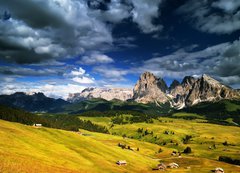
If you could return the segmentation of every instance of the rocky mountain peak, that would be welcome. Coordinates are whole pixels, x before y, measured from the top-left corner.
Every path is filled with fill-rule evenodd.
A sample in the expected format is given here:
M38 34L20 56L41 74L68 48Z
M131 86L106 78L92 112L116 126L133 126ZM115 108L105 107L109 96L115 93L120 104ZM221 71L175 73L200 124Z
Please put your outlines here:
M165 102L168 100L166 95L164 94L168 88L165 82L162 78L158 78L152 73L148 72L144 72L140 77L135 86L133 90L134 94L133 99L139 102L147 103L152 101L156 101L160 100Z
M157 78L153 73L149 72L145 72L140 76L139 80L139 84L141 84L142 88L145 89L146 89L153 86L154 85L155 87L155 85L159 88L164 92L166 92L166 91L168 88L165 82L162 78Z
M183 79L181 84L184 85L191 85L197 80L193 77L191 76L185 76Z
M225 86L218 81L210 76L206 74L203 74L200 80L203 82L207 82L208 84L221 87L221 86Z
M82 92L90 92L94 90L96 88L92 87L89 87L84 89L83 88Z
M146 84L146 89L148 86L147 87L148 83L150 87L151 84L155 84L157 81L157 77L153 75L153 73L148 72L144 72L140 77L139 81L140 81L145 84Z
M180 82L176 80L173 80L171 84L170 85L169 89L170 91L174 89L175 88L180 85Z

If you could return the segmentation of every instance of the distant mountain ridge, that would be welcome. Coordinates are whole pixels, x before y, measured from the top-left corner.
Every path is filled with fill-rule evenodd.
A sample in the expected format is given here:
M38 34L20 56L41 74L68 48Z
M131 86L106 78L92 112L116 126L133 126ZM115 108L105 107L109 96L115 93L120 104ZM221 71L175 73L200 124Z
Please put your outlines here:
M12 107L20 108L31 112L59 112L62 108L64 106L70 103L62 99L56 99L47 97L42 93L36 93L30 94L30 95L23 92L16 92L16 93L9 95L0 95L0 104Z
M133 93L132 89L126 88L87 88L82 91L83 92L70 94L67 100L68 101L72 103L80 102L81 101L90 99L95 98L101 98L109 101L112 100L116 99L118 100L125 101L132 98L133 94Z
M240 99L239 91L233 89L220 83L220 82L205 74L199 78L195 78L190 76L186 76L181 83L175 80L172 83L169 88L166 87L166 83L162 78L158 78L149 72L146 72L141 75L134 88L134 93L133 100L142 103L156 102L160 103L164 103L169 102L172 107L179 109L186 107L192 106L202 102L208 102L217 101L225 99L229 99L232 100L236 99Z

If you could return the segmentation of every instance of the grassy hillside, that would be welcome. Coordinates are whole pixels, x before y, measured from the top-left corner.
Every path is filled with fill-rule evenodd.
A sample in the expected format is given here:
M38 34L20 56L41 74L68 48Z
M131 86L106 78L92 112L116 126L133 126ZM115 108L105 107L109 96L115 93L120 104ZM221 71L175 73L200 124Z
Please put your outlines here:
M21 125L16 123L12 123L0 120L0 172L80 172L101 172L103 168L107 172L126 172L127 170L131 172L144 172L150 170L152 166L156 164L156 162L148 157L141 154L140 153L122 149L117 146L118 142L122 141L122 138L93 133L90 134L97 137L95 138L81 135L77 133L46 128L36 128L29 126ZM126 167L117 166L115 162L122 159L126 159L129 163ZM150 151L155 149L153 145L146 144L145 150L141 142L136 142L135 145L141 146L142 150L148 151L147 147L150 146ZM113 146L107 144L109 143L101 140L107 140L114 141Z
M154 119L152 123L131 123L119 125L120 124L112 124L112 118L110 117L96 118L98 117L80 117L83 119L90 120L94 122L105 126L109 126L110 133L121 136L125 136L130 138L157 144L161 147L165 147L173 151L173 150L182 152L188 146L192 148L192 153L185 155L188 156L194 157L194 159L199 158L205 159L218 160L219 156L227 156L236 159L240 159L240 127L218 125L216 124L207 123L207 120L201 119L196 119L197 118L202 118L202 116L195 114L183 113L179 113L174 116L178 117L179 116L190 117L194 116L195 119L190 120L167 118L163 118ZM165 156L160 153L159 158L169 157L169 155ZM186 136L190 136L189 140L186 140Z
M177 162L180 166L180 168L176 170L168 169L168 172L208 172L216 167L220 166L224 168L226 172L239 172L240 168L229 164L195 156L196 155L184 155L180 158L171 156L172 148L158 145L121 137L110 135L90 132L81 130L82 133L87 135L81 135L75 132L72 132L47 128L38 128L0 120L0 172L12 172L16 173L21 172L62 172L66 173L91 172L118 172L153 172L151 168L155 167L159 162L159 158L163 163ZM114 163L118 160L126 160L129 164L125 166L118 166ZM120 143L125 144L134 150L123 149L117 146ZM126 134L129 128L124 126ZM158 152L160 147L164 151L160 153ZM139 147L139 151L135 150ZM116 131L119 129L116 126ZM209 134L205 133L207 137Z

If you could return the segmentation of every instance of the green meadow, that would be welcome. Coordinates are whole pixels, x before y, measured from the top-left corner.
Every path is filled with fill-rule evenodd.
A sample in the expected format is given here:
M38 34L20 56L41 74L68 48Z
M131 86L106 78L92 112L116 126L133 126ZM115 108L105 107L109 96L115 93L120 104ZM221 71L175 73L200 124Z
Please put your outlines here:
M174 162L181 166L177 169L173 169L167 168L166 172L183 172L195 173L204 172L208 173L217 167L221 167L228 173L236 173L240 172L240 166L218 161L218 156L228 156L235 159L240 159L240 131L239 127L233 126L226 126L208 123L200 115L184 113L178 113L173 115L174 118L163 117L154 119L150 122L115 124L112 123L113 117L80 117L81 119L88 120L108 128L110 134L105 134L87 131L80 129L80 132L74 132L43 127L39 128L6 121L0 120L0 172L8 173L37 172L83 173L87 172L91 173L100 172L143 172L157 172L151 169L154 168L160 163L168 164ZM179 152L183 152L186 147L190 147L192 152L175 156L171 155L173 151ZM115 163L119 160L127 160L127 165L120 166ZM188 117L193 116L198 119L189 120L181 119L181 117ZM119 145L124 145L127 147L123 149ZM126 118L130 115L124 115Z
M179 113L173 114L172 118L160 118L154 119L152 123L138 123L116 124L112 124L112 117L80 117L81 119L85 119L101 125L108 126L111 134L141 141L143 141L158 145L162 150L164 151L155 155L156 158L166 160L176 161L176 163L183 163L183 166L192 168L191 173L195 168L199 170L201 166L204 173L211 168L211 164L217 162L219 167L223 167L223 162L218 161L219 156L227 156L236 159L240 159L240 129L236 126L227 126L209 123L201 116L197 114L187 113ZM181 154L182 158L174 157L170 156L172 151L183 152L186 147L190 147L193 151L188 154ZM230 168L228 171L238 172L239 166L231 165L232 171ZM197 119L189 120L182 119L180 118L193 117ZM189 140L186 140L186 136L191 136ZM206 167L205 171L203 167Z

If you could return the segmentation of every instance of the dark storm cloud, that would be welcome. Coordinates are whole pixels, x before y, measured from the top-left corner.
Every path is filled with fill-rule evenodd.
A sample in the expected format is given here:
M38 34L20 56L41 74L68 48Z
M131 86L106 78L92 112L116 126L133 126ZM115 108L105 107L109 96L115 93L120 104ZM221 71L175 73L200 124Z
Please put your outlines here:
M13 17L19 20L22 20L30 26L35 28L39 28L49 26L57 27L64 26L66 23L62 14L55 8L51 8L52 4L51 1L38 1L26 0L22 1L16 0L8 0L6 1L1 1L0 3L0 7L1 5L2 9L6 9L10 11Z
M217 63L213 69L214 69L214 73L215 73L220 76L225 78L226 80L226 77L235 77L236 80L236 77L240 78L240 40L237 40L233 42L234 43L230 45L223 54L222 57L221 61L218 62L220 63ZM239 82L240 84L240 79Z
M73 1L69 0L65 1L60 0L52 1L33 1L35 0L19 1L12 0L8 1L0 2L0 5L3 10L8 9L13 17L5 21L0 21L0 43L1 47L0 52L0 58L9 61L7 62L24 63L36 63L49 60L50 59L60 59L78 55L88 50L95 49L105 49L112 44L112 38L110 30L105 24L93 16L89 16L89 10L85 1Z
M39 63L43 61L45 59L51 59L52 57L48 54L38 54L36 53L32 50L12 50L10 51L4 51L4 53L0 51L0 56L2 56L2 60L3 59L7 62L12 62L14 60L15 63L20 64L26 64Z
M211 33L223 34L227 34L232 33L240 29L240 1L236 0L208 0L200 1L192 0L188 0L185 4L178 9L178 13L186 15L186 19L195 26L199 30Z
M113 25L121 22L125 19L131 19L131 21L137 24L143 33L151 33L161 30L162 26L153 24L152 19L159 17L159 5L163 2L160 0L144 1L132 0L127 2L120 0L115 0L111 1L103 0L94 1L76 0L62 0L46 1L28 0L24 1L14 0L0 1L0 10L3 12L7 10L11 15L11 19L4 21L0 21L0 47L0 59L22 64L36 63L53 59L58 60L63 58L74 57L79 55L87 51L105 51L117 46L118 42L112 36L112 25L109 25L109 21ZM124 47L131 45L130 43ZM119 45L119 47L123 47L123 45Z

